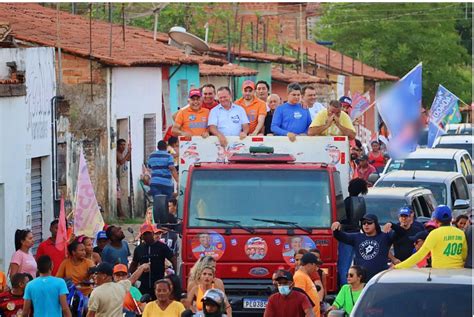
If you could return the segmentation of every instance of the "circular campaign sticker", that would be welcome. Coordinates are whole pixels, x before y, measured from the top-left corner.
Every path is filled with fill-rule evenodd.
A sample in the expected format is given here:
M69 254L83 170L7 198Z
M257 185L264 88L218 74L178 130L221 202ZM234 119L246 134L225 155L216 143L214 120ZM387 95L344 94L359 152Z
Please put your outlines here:
M212 231L204 232L197 235L191 242L192 251L196 259L206 256L212 256L216 261L221 258L225 251L225 240L223 236L216 232Z
M266 244L265 240L259 237L253 237L247 240L245 247L245 252L248 257L252 260L259 260L263 259L266 255L268 250L267 244Z
M282 255L286 263L290 265L294 265L295 261L294 257L297 252L301 249L305 249L309 250L314 248L317 246L312 239L306 236L295 236L291 237L288 237L285 241L283 245Z

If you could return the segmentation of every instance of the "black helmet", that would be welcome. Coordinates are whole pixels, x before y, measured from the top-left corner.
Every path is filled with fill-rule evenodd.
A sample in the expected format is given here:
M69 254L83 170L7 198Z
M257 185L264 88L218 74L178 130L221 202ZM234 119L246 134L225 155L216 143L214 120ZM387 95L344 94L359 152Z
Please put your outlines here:
M205 304L206 303L211 303L217 306L218 308L218 313L222 315L225 311L225 295L221 290L217 289L210 289L205 292L205 293L201 301ZM208 315L204 304L203 307L203 311L206 317Z

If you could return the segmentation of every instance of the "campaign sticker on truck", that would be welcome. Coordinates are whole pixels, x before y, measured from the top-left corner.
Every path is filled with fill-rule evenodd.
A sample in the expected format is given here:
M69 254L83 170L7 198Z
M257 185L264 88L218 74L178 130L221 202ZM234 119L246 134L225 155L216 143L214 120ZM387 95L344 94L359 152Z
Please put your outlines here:
M337 146L329 144L330 145L327 145L325 149L328 154L330 163L335 164L339 163L341 158L341 151Z
M264 239L263 239L259 237L253 237L249 239L248 240L245 245L245 252L248 257L252 260L259 260L263 259L266 255L268 250L267 244Z
M220 259L224 253L226 248L225 241L224 237L218 233L213 231L209 231L198 234L191 242L192 252L196 259L206 256L212 256L216 261Z
M306 236L295 236L291 237L288 237L283 245L283 249L282 254L284 259L286 263L292 266L296 263L294 257L297 252L301 249L305 249L309 251L311 249L316 248L316 244L314 242L310 237Z

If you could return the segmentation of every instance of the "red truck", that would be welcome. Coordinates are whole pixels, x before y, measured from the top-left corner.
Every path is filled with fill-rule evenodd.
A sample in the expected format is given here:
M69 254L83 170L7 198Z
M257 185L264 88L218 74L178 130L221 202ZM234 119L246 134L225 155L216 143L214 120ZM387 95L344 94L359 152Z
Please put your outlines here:
M181 194L180 211L183 221L180 271L185 285L189 274L189 270L198 258L207 255L213 256L217 261L217 276L224 281L226 292L233 307L233 311L246 314L262 313L271 291L271 276L275 270L283 268L288 269L294 265L294 255L297 250L317 248L322 252L323 268L327 274L327 292L336 291L336 274L337 245L330 228L332 222L344 215L343 189L340 172L335 164L321 163L303 163L295 161L294 155L269 153L257 154L241 150L229 156L225 163L209 162L199 159L192 164L187 164L185 173L180 169ZM340 142L341 153L347 154L348 148L346 139ZM187 145L194 151L198 151L199 146Z

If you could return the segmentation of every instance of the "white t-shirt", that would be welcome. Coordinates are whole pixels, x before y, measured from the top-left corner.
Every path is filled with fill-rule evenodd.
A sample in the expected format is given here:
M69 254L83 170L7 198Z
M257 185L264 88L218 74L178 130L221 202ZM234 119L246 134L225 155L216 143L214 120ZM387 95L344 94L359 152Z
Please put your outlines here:
M93 290L90 296L89 303L89 310L95 312L97 317L123 317L123 304L126 293L130 290L131 286L131 282L128 280L124 280L116 283L112 282L108 282L99 286Z
M322 104L318 102L315 102L311 108L308 108L309 112L310 112L311 120L313 120L316 115L322 110L326 109L326 107Z

